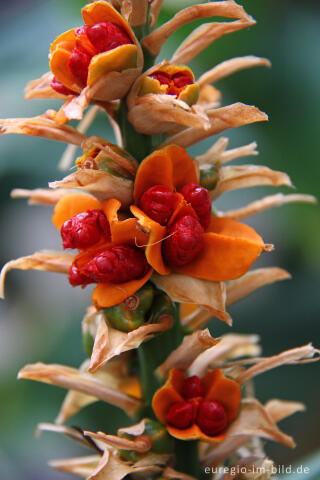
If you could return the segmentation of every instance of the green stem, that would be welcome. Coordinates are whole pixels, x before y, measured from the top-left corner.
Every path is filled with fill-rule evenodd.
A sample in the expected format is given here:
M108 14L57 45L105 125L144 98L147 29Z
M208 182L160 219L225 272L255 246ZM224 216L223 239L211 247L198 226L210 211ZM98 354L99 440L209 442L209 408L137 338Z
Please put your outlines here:
M186 441L175 439L175 454L176 460L175 465L175 469L180 472L188 474L196 478L200 478L201 472L201 468L199 460L198 449L198 441Z

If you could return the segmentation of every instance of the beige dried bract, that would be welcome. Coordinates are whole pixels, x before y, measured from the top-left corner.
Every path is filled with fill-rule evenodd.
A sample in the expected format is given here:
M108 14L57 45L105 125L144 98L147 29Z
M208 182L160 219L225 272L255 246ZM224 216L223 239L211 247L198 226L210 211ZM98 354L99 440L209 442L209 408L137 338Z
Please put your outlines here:
M18 379L30 379L54 385L71 390L75 390L92 396L123 409L130 415L134 414L140 406L140 401L115 389L110 387L100 380L87 373L81 372L73 368L55 364L47 365L38 361L38 363L27 365L19 372Z
M208 369L223 366L223 363L229 360L241 357L252 357L260 354L262 348L258 345L259 337L256 335L228 334L221 337L220 341L218 343L197 356L189 367L189 375L196 375L202 377Z
M28 82L25 89L25 100L36 99L58 99L65 100L66 96L58 93L51 87L51 83L54 77L51 72L47 72L39 78Z
M209 165L215 165L220 166L220 165L231 161L238 158L249 156L254 156L258 155L257 147L257 143L253 142L247 145L228 150L226 150L229 143L229 139L225 137L220 137L208 151L201 155L195 157L198 162L200 166Z
M0 297L4 298L5 279L8 272L13 269L28 270L36 270L53 272L58 273L68 274L75 255L63 252L45 251L40 251L28 256L18 258L17 260L12 260L5 264L1 271L0 284Z
M237 209L224 212L219 212L219 216L231 218L237 220L241 220L248 217L253 215L258 214L268 209L285 205L291 203L305 203L316 204L317 200L314 196L310 195L300 194L293 194L285 195L279 192L278 194L267 196L259 200L253 202L244 207Z
M225 311L226 289L225 282L218 282L203 280L180 274L174 273L164 276L153 273L152 279L157 287L165 291L174 302L198 304L208 310L211 314L211 316L215 316L222 321L231 326L231 316Z
M158 55L163 45L169 37L184 25L197 19L206 18L217 16L243 20L243 28L253 20L249 17L241 6L232 1L222 1L220 2L211 2L206 4L196 5L186 8L178 12L175 16L155 30L150 34L144 38L143 43L144 47L148 49L151 54ZM213 29L218 24L212 24ZM184 61L180 61L177 63L187 63ZM210 41L206 46L207 46L212 42ZM197 52L198 54L203 48Z
M138 435L134 440L130 440L126 438L113 435L108 435L100 431L96 432L86 431L83 433L88 436L94 440L98 440L99 442L116 449L132 450L141 453L145 453L151 450L152 445L152 441L150 437L146 435Z
M222 167L219 171L219 181L215 189L211 193L212 199L216 199L224 193L231 190L259 186L284 186L293 187L289 177L286 173L273 170L267 167L254 165L242 165L240 166L230 166Z
M187 370L192 363L201 353L217 344L219 341L212 337L208 329L204 329L185 336L181 345L171 352L171 353L163 363L157 368L156 373L161 377L167 376L170 370L174 368L177 369Z
M206 112L210 120L210 128L206 130L187 128L181 132L174 135L161 144L161 147L172 144L178 145L184 148L187 148L202 140L211 136L222 132L230 128L234 128L262 121L268 120L268 116L256 107L240 103L236 103L231 105Z
M11 198L17 199L28 198L28 205L54 205L62 198L75 192L73 192L67 189L57 189L55 190L38 188L33 190L21 189L15 189L11 191Z
M30 118L0 119L0 135L11 134L21 134L23 135L40 137L49 139L68 143L79 146L81 145L83 141L87 139L87 136L70 126L57 123L54 111L48 110L45 114Z
M265 409L271 416L276 423L287 417L297 412L305 411L306 408L304 404L300 402L283 401L278 399L273 399L268 401L265 405Z
M236 280L230 281L227 286L227 305L234 303L249 295L258 289L266 285L279 281L290 279L291 275L283 269L276 267L266 267L268 268L255 269L249 272L240 278Z
M119 355L124 352L137 348L141 343L150 339L156 334L168 330L172 324L172 318L167 315L160 316L156 323L147 323L136 329L128 333L116 329L110 326L102 313L95 313L87 315L84 319L83 329L89 329L92 335L95 339L91 358L89 372L96 372L112 358Z
M101 457L98 455L92 455L88 456L78 457L66 459L53 460L49 461L49 466L59 471L67 473L78 476L78 477L87 479L96 468L100 461Z

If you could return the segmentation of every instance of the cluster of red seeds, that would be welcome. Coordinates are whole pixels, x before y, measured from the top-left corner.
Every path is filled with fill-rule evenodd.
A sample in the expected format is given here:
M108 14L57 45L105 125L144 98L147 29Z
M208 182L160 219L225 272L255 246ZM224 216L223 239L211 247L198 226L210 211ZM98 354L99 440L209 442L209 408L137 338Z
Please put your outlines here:
M80 270L74 265L71 266L69 277L69 281L72 286L76 286L80 285L83 287L91 283L103 283L107 282L116 283L122 283L139 278L145 275L148 269L148 265L144 254L136 248L126 245L115 245L106 248L92 257ZM94 209L80 213L72 217L64 223L61 229L61 234L64 248L88 249L100 242L103 243L111 240L109 223L104 213L101 209Z
M74 32L76 36L76 44L72 51L71 55L68 62L68 67L74 76L78 81L82 88L86 86L88 74L88 70L92 57L98 54L109 51L122 45L133 43L128 35L123 28L111 22L103 22L90 26L86 25L75 29ZM54 78L50 86L59 93L66 95L74 93L55 78Z
M194 84L193 78L190 72L184 71L178 72L172 75L166 72L158 70L149 76L159 81L161 85L166 85L168 86L166 94L170 95L174 95L178 96L184 87L190 84Z
M183 266L193 261L203 248L203 233L209 226L211 219L211 202L210 195L207 189L194 183L188 183L180 191L184 198L192 207L197 217L187 214L179 216L172 224L168 225L166 238L163 242L162 247L162 252L167 264L173 268ZM139 202L140 207L149 217L162 225L167 225L177 205L178 197L176 193L166 186L160 185L155 185L144 192Z
M204 434L210 436L214 436L223 432L227 426L228 422L227 414L225 409L219 402L204 400L204 389L200 379L196 375L186 379L184 384L182 394L186 401L174 403L168 410L166 418L168 424L179 429L188 429L192 424L197 424Z

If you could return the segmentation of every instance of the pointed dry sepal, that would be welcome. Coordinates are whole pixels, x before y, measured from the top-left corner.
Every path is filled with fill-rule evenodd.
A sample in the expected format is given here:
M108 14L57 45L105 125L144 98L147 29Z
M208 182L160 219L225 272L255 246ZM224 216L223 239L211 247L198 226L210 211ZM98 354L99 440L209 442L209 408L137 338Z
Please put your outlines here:
M49 251L40 251L28 256L17 258L19 259L12 260L5 264L1 271L0 284L0 297L3 298L5 297L4 291L6 275L11 269L28 270L36 270L67 274L69 273L70 267L75 256L69 253Z
M35 380L71 390L75 390L89 395L123 409L129 415L135 415L141 406L141 402L135 398L125 394L107 385L100 380L87 373L81 372L73 368L61 365L51 364L46 364L38 362L38 363L27 365L19 372L18 379L26 379Z
M164 0L149 0L150 8L150 27L152 30L155 26L157 22L161 9Z
M30 118L22 118L0 119L0 135L11 134L21 134L23 135L40 137L72 144L79 146L87 139L87 136L70 126L58 124L55 120L55 112L49 109L45 114Z
M91 356L89 371L96 372L106 364L110 359L127 351L138 348L141 343L150 339L157 333L161 333L169 329L172 325L172 317L166 315L160 316L156 323L149 321L138 328L129 332L124 332L112 327L108 322L103 313L94 313L86 316L83 322L83 330L89 331L94 340L94 344Z
M161 148L167 145L173 144L178 145L184 148L187 148L211 136L222 132L230 128L234 128L254 123L268 120L268 116L256 107L240 103L236 103L225 107L214 109L206 112L210 120L210 126L208 129L204 130L192 128L187 128L180 132L173 135L159 146Z
M90 448L100 452L99 444L92 441L86 437L82 429L78 427L72 427L42 422L37 425L35 433L35 436L38 437L44 432L51 432L60 434L65 436L88 448Z
M302 203L317 204L317 198L311 195L301 194L291 194L285 195L279 192L278 194L267 196L261 199L253 202L244 207L237 209L231 210L224 212L219 212L219 215L237 220L240 220L248 217L262 212L271 208L282 206L291 203Z
M25 189L15 189L11 191L11 198L16 199L28 199L28 205L54 205L61 199L66 196L71 194L70 190L64 189L58 189L54 190L41 188L31 190Z
M171 19L162 25L144 38L143 43L144 47L154 56L159 54L163 45L168 39L172 35L179 29L185 25L197 19L208 18L219 16L235 19L241 19L242 22L241 29L255 22L246 13L242 7L233 1L222 1L220 2L212 2L205 4L195 5L184 9L180 11ZM223 35L225 32L223 28L226 24L211 23L207 38L211 33L211 39L206 38L205 47L202 43L201 48L194 37L192 37L195 53L191 58L192 59L212 42L216 38ZM174 57L185 53L187 46L190 46L190 36L179 48ZM220 26L219 33L212 38L212 31L216 32L218 26ZM179 60L178 63L187 63L189 60Z
M48 462L49 466L58 471L77 476L81 478L89 478L92 473L97 467L100 461L101 457L100 455L91 455L85 456L72 458L53 460Z
M148 8L149 0L130 0L123 2L122 11L122 15L126 18L128 22L133 28L142 26L146 24L147 20Z
M230 360L242 357L253 357L261 353L261 347L258 345L259 337L256 335L232 334L228 334L221 337L216 345L210 348L198 355L189 367L189 375L203 376L207 370L221 365L228 360Z
M240 385L244 383L258 375L275 368L285 365L297 364L318 361L320 360L320 350L313 347L311 343L304 346L284 351L277 355L263 359L257 359L256 364L249 368L244 372L237 377L237 381Z
M241 70L260 66L271 67L271 63L268 59L254 56L246 56L242 57L238 57L227 60L217 65L210 70L205 73L198 79L198 83L201 88L208 84L214 83L221 79Z
M38 99L58 99L65 100L67 96L59 93L54 90L51 86L51 84L54 78L52 72L47 72L39 78L29 81L26 86L25 91L25 100Z
M232 322L230 317L225 309L226 287L224 282L217 282L199 279L180 274L172 273L168 275L163 275L153 274L152 279L157 286L159 288L167 293L172 300L181 303L191 303L203 306L206 309L210 312L210 316L215 316L230 326Z
M232 166L222 167L219 171L219 180L216 188L212 191L211 195L214 200L227 191L257 186L286 186L291 187L293 186L289 177L285 172L276 171L264 166L250 165L242 165L240 166Z
M140 453L145 453L151 450L152 444L150 437L141 434L135 436L133 440L126 438L118 436L112 435L108 435L100 431L97 432L85 431L85 435L93 439L103 443L108 446L118 449L131 450Z
M214 145L203 154L195 157L200 166L208 165L220 165L242 157L250 156L254 156L258 155L257 147L257 143L253 142L247 145L228 150L227 149L229 143L229 139L225 137L220 137L214 144Z
M227 305L230 305L249 295L261 287L271 284L275 282L290 279L291 275L285 270L278 267L268 267L266 268L256 269L249 272L239 279L230 281L227 286Z
M194 360L203 352L217 344L219 341L212 337L208 329L204 329L185 336L181 345L171 352L171 353L163 363L156 370L157 374L162 378L166 377L171 369L175 368L176 369L187 370Z

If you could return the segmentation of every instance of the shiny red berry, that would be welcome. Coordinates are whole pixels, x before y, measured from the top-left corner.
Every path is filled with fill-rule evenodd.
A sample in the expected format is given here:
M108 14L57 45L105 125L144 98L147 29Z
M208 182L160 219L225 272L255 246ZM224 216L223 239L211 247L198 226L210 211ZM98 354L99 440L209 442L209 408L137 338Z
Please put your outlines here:
M225 409L219 402L213 401L208 401L204 400L199 405L197 417L196 422L200 428L206 435L210 436L214 436L222 433L225 429L228 423L227 414Z
M92 210L88 210L80 213L72 217L65 222L64 223L61 229L61 235L63 242L63 248L76 248L80 249L87 248L93 245L103 238L106 240L110 238L110 230L108 221L104 213L101 209L96 209Z
M175 193L169 188L165 186L161 185L155 185L144 192L139 202L140 207L149 217L164 226L168 221L174 210L177 202L177 197Z
M187 378L184 383L182 392L183 396L189 399L192 398L202 396L204 395L204 389L202 384L198 376L192 376L188 378Z
M66 87L55 77L54 77L50 84L53 89L57 92L63 95L73 95L76 93Z
M88 74L88 68L92 57L83 51L76 47L75 47L72 52L69 58L68 63L68 67L72 73L83 87L86 86Z
M137 248L124 245L118 245L109 248L96 256L83 267L83 273L89 276L93 281L102 283L106 282L117 283L122 283L143 277L146 273L148 269L148 265L144 253Z
M97 53L101 53L118 47L122 45L129 44L133 44L129 36L125 30L121 27L111 22L102 22L97 24L90 26L87 31L87 35L90 41L97 51Z
M173 268L182 266L187 264L194 260L203 248L203 229L199 221L190 215L185 215L172 224L168 229L167 234L168 238L163 241L162 250L163 255L167 264Z
M166 416L166 420L168 424L177 428L182 429L188 428L191 425L193 417L193 407L191 403L185 402L177 402L172 405L169 409Z
M177 72L177 73L173 75L172 80L174 84L176 87L181 89L190 84L194 84L193 79L190 73L188 72Z
M150 75L150 77L155 79L159 81L161 85L170 85L171 81L170 75L165 72L157 71Z
M211 200L209 192L207 189L195 183L188 183L179 191L183 195L187 202L191 204L197 215L199 219L201 224L206 231L210 223L212 215L211 208Z
M82 274L76 266L72 265L70 268L69 275L69 281L70 283L73 287L82 285L82 288L91 283L93 283L93 281L85 275Z

